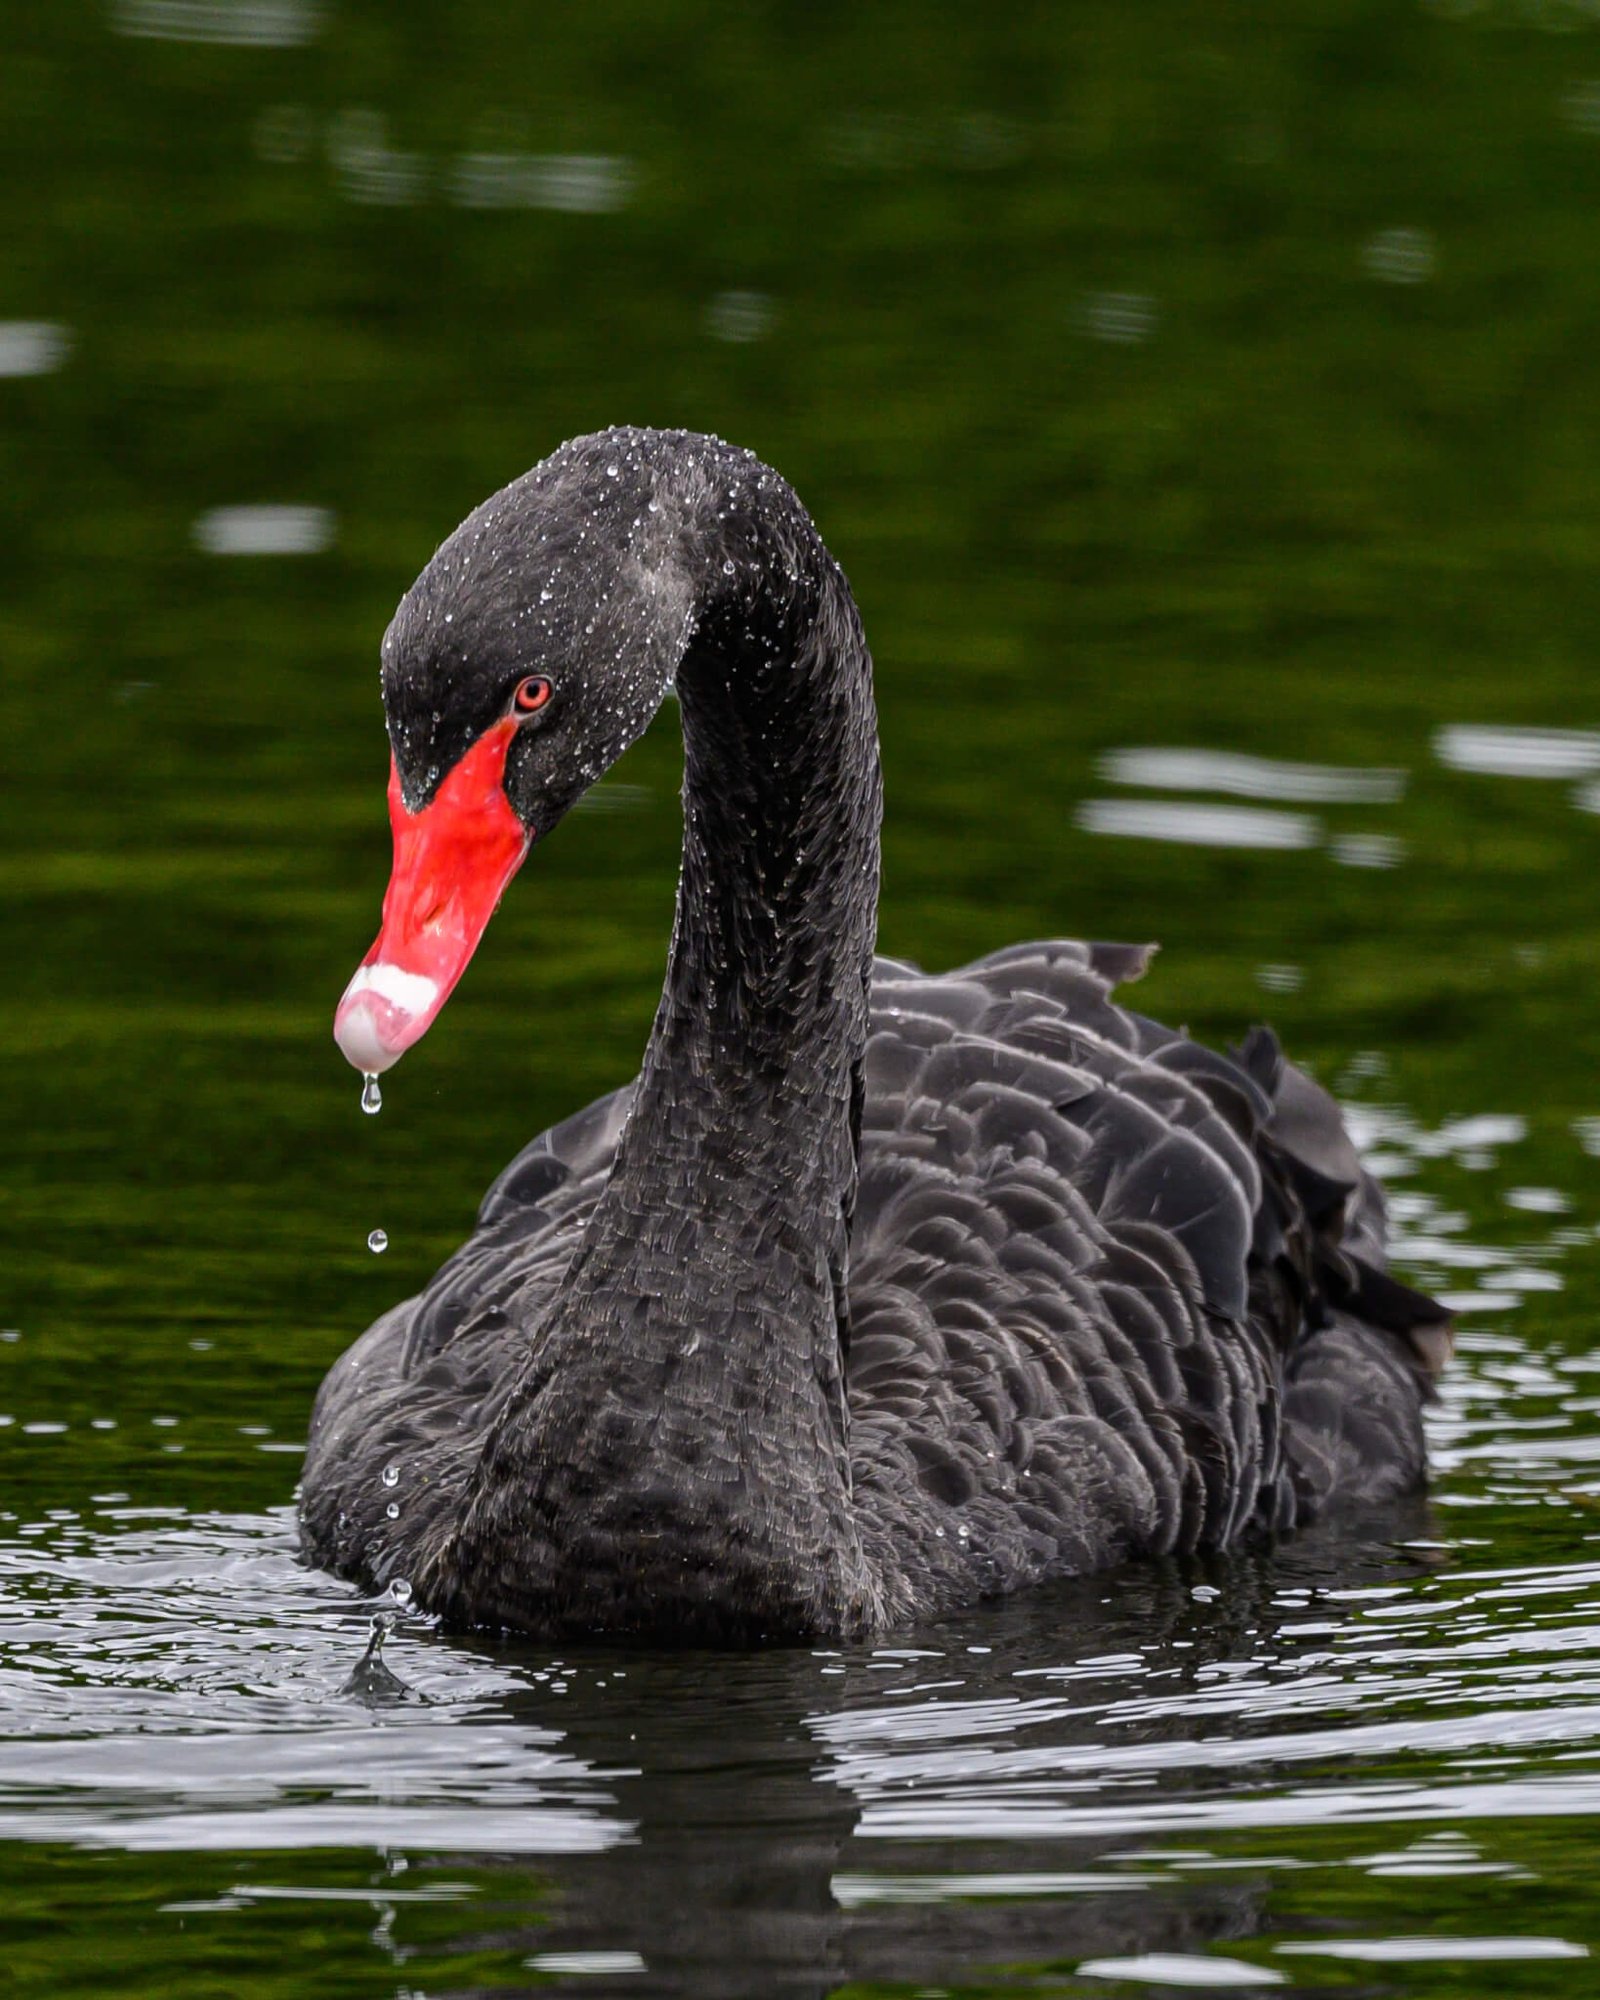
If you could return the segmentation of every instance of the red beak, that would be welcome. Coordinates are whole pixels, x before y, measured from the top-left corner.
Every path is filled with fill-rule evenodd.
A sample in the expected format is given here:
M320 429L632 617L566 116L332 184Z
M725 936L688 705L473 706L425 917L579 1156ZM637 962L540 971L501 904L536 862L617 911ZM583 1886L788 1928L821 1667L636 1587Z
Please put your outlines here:
M531 838L511 807L502 787L506 758L516 725L509 717L481 735L446 777L431 803L416 815L406 810L393 761L388 792L394 856L380 934L343 994L335 1015L335 1039L350 1064L366 1073L385 1071L427 1031L465 969L504 890L527 853Z

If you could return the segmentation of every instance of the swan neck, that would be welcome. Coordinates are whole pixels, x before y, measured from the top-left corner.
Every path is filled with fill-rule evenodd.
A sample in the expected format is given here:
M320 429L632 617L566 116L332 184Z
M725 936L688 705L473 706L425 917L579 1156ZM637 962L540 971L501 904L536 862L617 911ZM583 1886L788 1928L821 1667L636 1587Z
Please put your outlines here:
M857 1178L860 1090L877 901L880 778L870 659L845 579L810 529L813 548L792 589L710 606L677 673L685 743L683 854L669 967L627 1129L569 1280L568 1309L577 1317L614 1316L619 1295L650 1301L638 1337L645 1349L682 1351L709 1317L721 1323L714 1374L822 1391L833 1451L842 1456L845 1273Z
M685 751L683 851L671 954L662 1000L645 1066L645 1086L681 1087L685 1058L747 1103L753 1088L780 1100L790 1143L803 1137L809 1101L804 1085L839 1084L861 1060L876 917L880 780L869 659L848 589L833 565L801 629L754 634L724 618L702 634L678 673Z

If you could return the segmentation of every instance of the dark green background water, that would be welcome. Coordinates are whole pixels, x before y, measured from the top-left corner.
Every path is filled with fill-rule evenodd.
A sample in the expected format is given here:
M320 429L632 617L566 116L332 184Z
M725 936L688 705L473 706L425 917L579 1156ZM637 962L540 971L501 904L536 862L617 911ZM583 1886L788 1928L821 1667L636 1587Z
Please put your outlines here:
M1600 730L1600 10L1562 0L1404 4L757 7L77 0L0 10L0 868L6 945L0 991L0 1835L0 1936L20 1991L32 1993L1089 1993L1253 1984L1415 1994L1577 1991L1600 1859L1600 1433L1590 1333L1599 1210L1600 737L1441 739L1447 728ZM447 1015L365 1120L330 1036L332 1003L373 933L388 859L375 647L397 596L457 517L568 434L622 420L718 430L788 474L852 576L876 651L888 790L883 945L937 965L1039 932L1163 939L1142 1004L1226 1038L1264 1011L1362 1114L1394 1180L1408 1268L1463 1299L1463 1355L1437 1422L1438 1504L1269 1557L1112 1580L873 1652L694 1662L457 1647L402 1619L381 1674L347 1687L370 1617L345 1589L294 1567L288 1503L314 1385L344 1343L459 1240L485 1182L532 1131L632 1072L660 979L676 864L678 752L670 713L520 881ZM1150 744L1408 773L1398 801L1252 803L1304 817L1289 850L1091 832L1152 800L1097 759ZM325 509L326 548L298 554L209 554L216 509L255 503Z

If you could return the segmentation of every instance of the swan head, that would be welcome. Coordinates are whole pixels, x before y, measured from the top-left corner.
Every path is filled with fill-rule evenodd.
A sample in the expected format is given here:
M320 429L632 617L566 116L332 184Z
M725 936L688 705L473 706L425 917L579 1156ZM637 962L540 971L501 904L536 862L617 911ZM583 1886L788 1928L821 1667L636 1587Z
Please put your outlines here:
M391 751L389 792L393 864L378 937L344 992L335 1016L335 1040L352 1065L365 1072L385 1071L428 1030L468 963L501 897L529 851L647 727L663 699L693 629L696 605L687 517L695 480L683 476L684 453L664 451L661 433L617 431L574 441L483 504L445 541L401 601L382 646L382 693Z

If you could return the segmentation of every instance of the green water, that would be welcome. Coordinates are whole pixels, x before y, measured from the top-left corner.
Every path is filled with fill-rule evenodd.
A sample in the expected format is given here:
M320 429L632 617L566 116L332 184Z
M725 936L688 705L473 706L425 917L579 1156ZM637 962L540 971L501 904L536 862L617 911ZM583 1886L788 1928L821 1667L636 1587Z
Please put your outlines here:
M75 1L0 12L0 877L6 944L0 991L0 1937L17 1990L30 1994L1031 1994L1254 1989L1477 1996L1581 1991L1600 1853L1600 1401L1588 1306L1599 1289L1600 736L1541 742L1506 730L1600 731L1600 17L1566 0L1396 5L763 8ZM678 752L670 712L519 881L457 998L367 1119L330 1037L332 1004L373 934L388 861L375 647L398 593L459 515L566 435L619 420L716 429L789 475L855 582L877 658L888 796L883 946L936 965L1041 932L1163 940L1141 1004L1225 1039L1264 1013L1351 1103L1393 1182L1406 1268L1462 1301L1463 1351L1437 1418L1435 1503L1262 1557L1113 1579L850 1655L702 1661L458 1646L401 1617L377 1673L355 1682L372 1609L295 1562L289 1504L314 1386L341 1346L460 1240L484 1185L531 1132L632 1073L658 990L676 869ZM1125 782L1141 745L1404 773L1357 799L1240 798ZM323 510L260 529L301 553L211 553L244 505ZM1242 824L1245 846L1201 845L1194 806L1297 816Z

